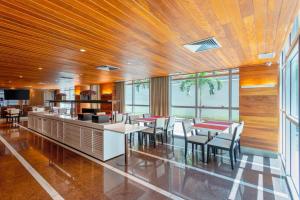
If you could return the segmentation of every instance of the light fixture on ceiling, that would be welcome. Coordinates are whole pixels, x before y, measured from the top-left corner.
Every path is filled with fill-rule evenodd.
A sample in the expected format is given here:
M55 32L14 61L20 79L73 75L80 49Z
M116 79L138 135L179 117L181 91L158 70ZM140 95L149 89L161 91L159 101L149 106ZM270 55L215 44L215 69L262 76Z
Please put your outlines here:
M100 65L102 66L97 66L96 68L97 70L108 71L114 71L120 69L117 67L106 65Z
M187 44L183 45L184 47L193 52L199 52L206 51L212 49L220 48L221 46L218 41L217 41L215 37L212 37L197 41Z
M80 52L86 52L86 50L82 48L81 47Z
M10 81L9 79L8 83L12 83L11 79Z
M261 88L274 88L276 85L276 83L270 83L268 84L262 84L248 85L244 85L240 87L244 89Z
M38 70L42 70L44 68L40 67L39 66Z
M21 76L20 74L19 78L23 78L22 74Z
M47 83L43 82L38 82L39 85L45 85Z
M275 53L273 52L269 52L265 53L260 53L258 56L259 59L271 59L275 57Z
M31 88L33 86L23 86L26 88Z

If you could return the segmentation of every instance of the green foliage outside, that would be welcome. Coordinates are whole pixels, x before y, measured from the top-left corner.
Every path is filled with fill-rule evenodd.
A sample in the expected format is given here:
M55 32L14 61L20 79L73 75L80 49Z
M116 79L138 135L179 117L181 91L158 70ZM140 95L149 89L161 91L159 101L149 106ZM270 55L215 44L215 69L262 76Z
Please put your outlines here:
M222 84L220 80L214 77L207 77L206 78L207 74L206 72L200 72L202 73L198 73L198 87L200 88L206 85L209 87L209 93L210 95L214 95L216 91L217 90L221 90L222 86ZM187 79L182 81L181 80L180 88L181 92L186 92L186 94L190 96L190 91L192 86L196 85L196 79ZM196 74L191 74L186 78L195 78L196 76Z

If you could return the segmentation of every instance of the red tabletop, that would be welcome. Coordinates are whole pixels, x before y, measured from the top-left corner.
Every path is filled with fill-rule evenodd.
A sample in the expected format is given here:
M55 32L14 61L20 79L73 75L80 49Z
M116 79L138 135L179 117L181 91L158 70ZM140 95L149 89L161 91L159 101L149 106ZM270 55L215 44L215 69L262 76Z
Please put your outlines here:
M149 117L151 118L137 118L136 121L140 121L138 120L143 121L147 121L152 122L156 120L158 118Z
M149 118L155 118L153 119L162 118L162 116L161 116L152 116Z
M230 126L234 123L230 122L218 121L204 121L204 123L210 124L221 125Z
M228 126L221 125L217 125L204 123L200 123L198 124L194 124L194 127L197 128L208 129L221 131L225 131L228 127Z

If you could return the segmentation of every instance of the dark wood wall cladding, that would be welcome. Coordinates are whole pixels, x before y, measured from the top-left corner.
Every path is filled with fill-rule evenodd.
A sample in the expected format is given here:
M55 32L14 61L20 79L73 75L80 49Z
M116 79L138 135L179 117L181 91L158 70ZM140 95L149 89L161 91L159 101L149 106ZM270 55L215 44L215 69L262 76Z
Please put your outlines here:
M278 77L279 73L277 64L269 67L265 66L248 66L240 68L240 120L245 120L245 128L241 140L243 146L245 146L278 152L279 143L279 86ZM276 84L276 87L264 88L242 88L242 86L257 85L260 84Z

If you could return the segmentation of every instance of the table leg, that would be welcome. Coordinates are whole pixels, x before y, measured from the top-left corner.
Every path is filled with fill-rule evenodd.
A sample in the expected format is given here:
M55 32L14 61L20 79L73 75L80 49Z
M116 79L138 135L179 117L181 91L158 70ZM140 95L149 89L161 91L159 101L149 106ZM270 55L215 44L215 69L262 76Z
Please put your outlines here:
M128 165L128 136L126 133L124 139L125 137L125 146L124 144L125 148L125 155L124 153L125 159L125 165Z
M120 166L127 166L129 165L128 160L128 134L124 134L124 149L125 147L124 152L124 162L118 162L117 165Z

